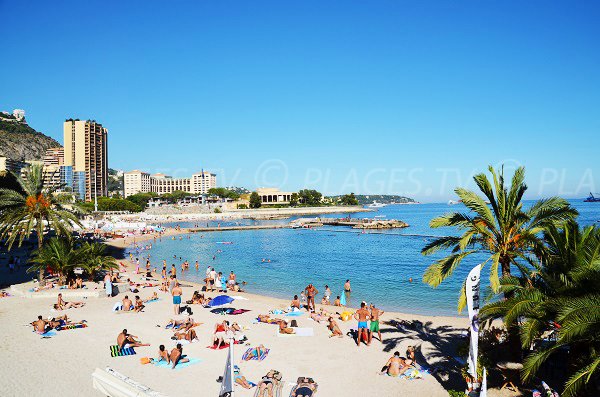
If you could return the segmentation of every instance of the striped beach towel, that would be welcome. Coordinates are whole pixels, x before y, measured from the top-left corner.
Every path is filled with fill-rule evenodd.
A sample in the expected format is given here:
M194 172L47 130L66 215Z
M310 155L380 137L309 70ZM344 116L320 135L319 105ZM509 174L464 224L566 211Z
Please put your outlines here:
M56 330L59 331L74 329L85 328L87 328L87 324L83 323L79 324L73 324L56 327Z
M248 348L244 354L243 353L242 359L243 361L256 360L260 361L264 360L267 356L270 350L271 349L264 348L260 348L260 350L257 346L256 348ZM251 356L253 352L254 352L257 351L258 355Z
M113 345L111 346L110 347L111 357L119 357L124 356L135 355L136 353L134 349L135 348L130 347L119 350L119 349L118 345Z

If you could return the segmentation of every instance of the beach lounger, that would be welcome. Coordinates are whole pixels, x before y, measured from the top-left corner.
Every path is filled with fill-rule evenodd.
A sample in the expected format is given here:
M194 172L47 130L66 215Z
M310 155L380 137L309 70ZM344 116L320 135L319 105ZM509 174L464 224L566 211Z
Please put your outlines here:
M111 357L119 357L124 356L135 355L136 353L133 347L130 347L119 350L119 349L118 345L111 345L110 347Z
M293 328L295 332L294 334L283 334L279 332L279 329L277 329L277 333L276 331L278 337L292 337L296 336L301 337L310 337L314 336L314 329L312 328Z
M260 349L257 347L253 347L255 348L250 348L243 354L242 359L243 361L256 360L260 361L264 360L267 356L270 350L271 349L264 348ZM253 352L257 352L255 351L260 350L257 355L251 356Z

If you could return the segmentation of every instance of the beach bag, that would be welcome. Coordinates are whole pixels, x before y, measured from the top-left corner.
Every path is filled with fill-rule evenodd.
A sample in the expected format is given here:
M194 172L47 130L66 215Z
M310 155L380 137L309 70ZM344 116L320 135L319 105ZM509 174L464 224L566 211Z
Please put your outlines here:
M298 327L297 321L294 319L295 320L291 320L290 327L296 328L297 327Z

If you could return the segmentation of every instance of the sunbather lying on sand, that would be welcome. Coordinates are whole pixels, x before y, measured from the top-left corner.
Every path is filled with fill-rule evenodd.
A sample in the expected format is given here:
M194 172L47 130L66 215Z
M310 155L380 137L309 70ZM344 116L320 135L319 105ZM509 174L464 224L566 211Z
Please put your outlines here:
M270 318L270 315L258 315L257 320L260 322L271 324L278 324L284 320L272 318Z
M255 387L249 382L248 382L246 378L241 373L239 368L236 364L234 367L234 382L240 385L246 389L251 389L249 388Z
M397 350L392 357L387 361L385 366L382 369L380 373L382 375L387 373L387 375L395 377L399 376L409 369L411 365L407 365L404 360L400 356L400 354Z
M287 322L283 320L279 323L279 333L282 334L294 334L295 332L296 331L292 328L289 328Z
M276 382L281 381L281 375L278 371L274 370L270 370L265 376L264 375L258 385L259 389L257 396L260 397L265 397L265 391L267 391L269 397L273 397L273 390Z
M159 298L157 294L157 292L154 292L152 296L151 296L147 299L142 302L146 303L158 300Z
M187 304L199 304L204 306L204 305L208 303L208 299L205 299L204 294L199 293L198 291L194 291L193 295L191 300L186 301Z
M64 301L62 297L62 293L59 293L58 296L57 302L53 307L57 310L64 310L72 308L79 308L84 306L86 304L83 302L68 302Z
M182 363L189 362L189 359L185 357L182 353L182 346L179 342L171 352L170 355L170 359L172 363L172 369L174 369L175 368L177 364Z
M233 337L233 333L230 328L228 320L225 320L221 323L217 323L215 326L214 334L212 343L219 349L221 344L225 343L225 339L229 339Z
M30 323L34 328L34 331L39 334L43 334L55 328L63 325L67 325L72 324L68 320L67 315L52 318L48 320L44 320L40 314L37 320Z
M337 336L341 338L343 337L343 334L337 323L333 318L334 317L329 317L328 319L328 323L327 327L332 333L329 337Z
M298 381L297 386L295 390L291 395L291 397L311 397L316 390L317 386L312 379L306 378L299 378Z
M202 323L196 323L192 317L188 317L187 319L183 320L178 320L170 319L166 327L174 329L173 330L173 331L177 330L181 331L183 330L187 331L193 327L200 325Z
M123 329L123 330L117 337L117 344L120 350L121 349L131 347L150 346L150 344L144 344L140 341L136 340L137 336L132 335L127 332L127 329Z
M190 343L194 340L198 340L197 334L196 333L194 329L188 329L190 330L185 330L178 332L175 333L171 338L171 339L176 340L180 340L184 339L190 342Z

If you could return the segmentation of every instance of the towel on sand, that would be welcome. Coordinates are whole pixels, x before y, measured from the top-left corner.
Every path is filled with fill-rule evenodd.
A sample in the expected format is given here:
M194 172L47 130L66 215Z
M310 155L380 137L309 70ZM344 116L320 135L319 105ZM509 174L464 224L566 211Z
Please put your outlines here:
M248 348L246 352L243 354L242 359L243 361L256 360L260 361L264 360L267 356L270 350L271 349L265 348L261 348L256 347L252 348ZM260 350L258 355L254 354L254 356L250 356L254 353L256 353L257 349L259 349Z
M292 337L296 336L303 337L310 337L314 336L314 329L312 328L292 328L296 332L293 334L281 334L277 328L277 336L280 337Z
M230 347L228 343L222 343L219 349L220 350ZM212 344L214 345L207 346L207 348L215 350L217 349L216 346L216 344ZM235 341L234 340L234 344L238 344L241 342Z
M85 328L87 328L87 324L83 323L79 323L81 324L73 324L56 327L56 330L59 331L74 329Z
M189 366L194 364L202 362L202 360L201 359L193 358L189 358L189 362L182 363L178 363L175 368L175 370L181 369ZM171 369L172 368L172 364L170 364L165 361L160 361L158 362L153 362L153 364L157 367L163 368L167 368Z
M55 330L50 330L44 333L45 334L40 334L34 331L33 332L41 336L41 338L50 338L57 335L55 334L57 334Z
M119 357L124 356L135 355L136 353L133 347L130 347L119 350L119 349L118 345L111 345L110 347L111 357Z

